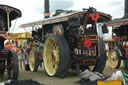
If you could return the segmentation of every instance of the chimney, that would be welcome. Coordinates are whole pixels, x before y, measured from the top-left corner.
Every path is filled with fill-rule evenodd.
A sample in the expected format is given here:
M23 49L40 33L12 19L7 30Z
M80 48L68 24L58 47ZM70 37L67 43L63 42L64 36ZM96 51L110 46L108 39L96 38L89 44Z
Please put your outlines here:
M49 18L50 15L49 10L49 0L44 0L44 18Z
M123 18L128 18L128 0L125 0L125 1L124 5L125 3L124 10L124 14Z

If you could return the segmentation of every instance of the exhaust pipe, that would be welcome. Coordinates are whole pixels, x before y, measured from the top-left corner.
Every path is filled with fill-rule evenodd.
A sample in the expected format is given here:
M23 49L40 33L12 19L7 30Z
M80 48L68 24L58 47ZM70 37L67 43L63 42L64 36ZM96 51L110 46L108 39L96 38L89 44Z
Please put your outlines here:
M123 18L128 18L128 0L125 0L125 1L124 5L125 3L124 10L124 14Z
M44 18L49 18L50 15L49 10L49 0L44 0Z

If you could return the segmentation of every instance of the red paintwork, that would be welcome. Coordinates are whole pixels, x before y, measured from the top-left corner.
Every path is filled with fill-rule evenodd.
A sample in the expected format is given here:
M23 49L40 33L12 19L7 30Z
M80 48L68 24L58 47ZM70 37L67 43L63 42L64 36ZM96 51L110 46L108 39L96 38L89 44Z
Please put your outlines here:
M115 37L112 37L114 41L120 41L121 38L117 36L113 36Z
M8 35L6 34L0 34L0 38L1 37L5 39L7 39Z
M97 21L99 18L99 13L96 13L96 15L93 13L92 12L91 18L92 20Z
M0 60L7 59L9 51L7 50L4 50L0 51Z
M89 39L84 41L84 46L86 47L90 47L92 44L91 40Z
M78 64L83 65L95 65L96 64L96 60L78 60Z

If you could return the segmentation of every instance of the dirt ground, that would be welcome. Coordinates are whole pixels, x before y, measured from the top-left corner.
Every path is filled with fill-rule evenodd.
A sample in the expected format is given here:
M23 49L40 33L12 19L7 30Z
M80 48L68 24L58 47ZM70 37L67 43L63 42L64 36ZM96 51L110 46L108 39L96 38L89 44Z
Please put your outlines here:
M80 81L79 77L74 73L76 72L69 71L64 79L61 79L53 77L48 77L44 70L40 68L39 67L39 71L37 72L32 72L21 70L20 69L19 78L21 80L30 79L35 80L41 83L41 84L50 85L78 85L76 83L79 79ZM103 74L105 76L110 76L112 73L118 71L116 70L121 70L123 73L125 71L123 65L123 63L122 63L120 68L118 69L114 69L110 68L107 64L106 66ZM4 76L0 78L0 82L2 82L6 80L7 79L7 75L6 72Z

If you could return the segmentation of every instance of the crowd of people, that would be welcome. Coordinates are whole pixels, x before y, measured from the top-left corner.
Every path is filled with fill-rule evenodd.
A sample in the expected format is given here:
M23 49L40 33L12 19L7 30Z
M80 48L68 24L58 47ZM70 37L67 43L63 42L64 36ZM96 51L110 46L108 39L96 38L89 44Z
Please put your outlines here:
M20 43L17 41L11 40L13 41L9 41L5 42L5 49L8 49L17 53L17 55L19 62L19 70L26 70L27 67L28 69L27 65L28 67L29 61L29 54L32 48L32 44L27 42L23 42L21 43L20 41ZM42 67L42 59L40 59L42 54L40 54L40 48L41 47L37 46L37 52L38 56L37 54L38 58L38 67L39 65L41 69Z

